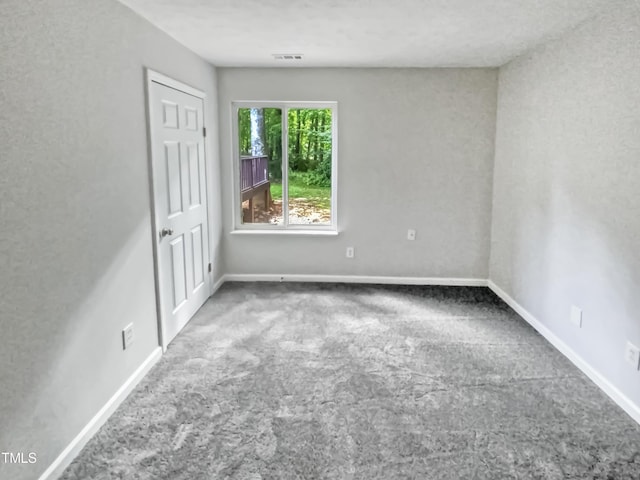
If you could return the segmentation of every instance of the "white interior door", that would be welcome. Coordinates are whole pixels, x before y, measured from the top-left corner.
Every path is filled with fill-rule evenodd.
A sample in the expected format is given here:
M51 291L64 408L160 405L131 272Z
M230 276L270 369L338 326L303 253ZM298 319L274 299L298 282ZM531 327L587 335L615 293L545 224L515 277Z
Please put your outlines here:
M161 334L163 349L167 346L208 298L210 293L210 275L208 225L203 113L203 98L168 86L150 78L149 87L149 105L155 226L157 285L159 300Z

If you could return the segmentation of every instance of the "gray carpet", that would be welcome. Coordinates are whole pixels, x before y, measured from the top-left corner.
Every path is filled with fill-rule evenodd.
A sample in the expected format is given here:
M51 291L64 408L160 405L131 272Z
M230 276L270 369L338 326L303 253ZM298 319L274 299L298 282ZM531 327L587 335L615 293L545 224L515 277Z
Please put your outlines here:
M162 359L67 469L62 479L245 479L640 479L640 427L508 307L486 288L290 284L230 284L225 284L174 341Z

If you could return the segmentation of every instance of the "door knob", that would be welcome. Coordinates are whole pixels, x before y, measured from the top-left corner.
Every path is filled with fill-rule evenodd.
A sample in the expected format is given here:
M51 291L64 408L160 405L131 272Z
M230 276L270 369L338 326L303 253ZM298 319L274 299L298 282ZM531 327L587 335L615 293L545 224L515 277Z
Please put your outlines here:
M174 234L173 233L173 229L167 228L163 228L160 232L160 238Z

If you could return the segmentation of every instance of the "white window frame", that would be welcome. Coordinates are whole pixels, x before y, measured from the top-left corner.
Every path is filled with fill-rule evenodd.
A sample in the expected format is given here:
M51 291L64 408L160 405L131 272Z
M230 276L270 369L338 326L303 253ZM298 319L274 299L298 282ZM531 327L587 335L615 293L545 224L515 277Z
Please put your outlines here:
M232 203L233 213L233 233L269 234L337 235L338 231L337 223L338 199L337 191L338 181L338 103L334 101L310 101L306 102L286 101L233 101L231 105L232 145L233 199ZM288 115L290 109L306 109L330 109L332 113L332 153L331 176L331 223L322 225L308 224L289 224L288 183ZM282 225L259 223L242 223L242 216L240 182L239 139L238 114L239 108L276 108L282 110L282 168L283 172L282 185L283 219Z

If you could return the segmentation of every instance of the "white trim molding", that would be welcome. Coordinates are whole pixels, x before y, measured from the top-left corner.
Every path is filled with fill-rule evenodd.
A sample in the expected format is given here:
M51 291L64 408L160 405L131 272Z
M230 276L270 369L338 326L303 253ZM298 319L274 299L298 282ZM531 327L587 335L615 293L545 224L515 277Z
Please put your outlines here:
M155 82L183 92L204 99L206 96L206 92L179 81L149 68L145 68L147 82Z
M246 229L232 230L229 235L286 235L309 236L335 236L339 235L339 230L327 230L319 229L315 230L303 229L294 229L274 228L272 229Z
M225 276L223 275L213 284L211 296L213 296L224 283L225 281Z
M553 346L565 356L633 419L640 425L640 405L636 404L601 374L547 327L492 281L488 279L488 287L499 297L547 340Z
M153 351L98 412L69 444L45 471L39 478L39 480L54 480L58 478L100 428L140 382L161 357L162 353L162 349L157 346Z
M487 279L474 278L422 277L378 276L342 275L315 275L293 274L224 274L224 281L253 282L306 282L341 283L382 284L407 285L459 286L487 286Z

